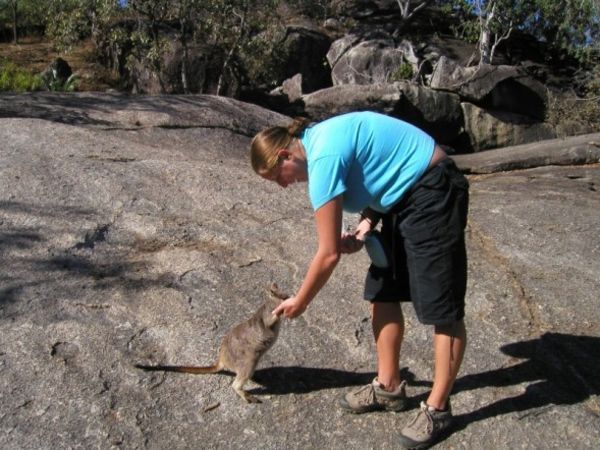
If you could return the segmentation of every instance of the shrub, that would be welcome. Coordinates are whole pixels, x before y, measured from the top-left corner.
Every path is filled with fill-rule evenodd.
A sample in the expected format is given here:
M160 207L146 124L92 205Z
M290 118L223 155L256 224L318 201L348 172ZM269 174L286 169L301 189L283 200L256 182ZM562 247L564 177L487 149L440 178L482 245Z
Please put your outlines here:
M50 72L45 75L41 77L42 83L46 90L51 91L67 92L71 92L76 91L79 83L79 78L74 74L68 77L68 79L64 80L55 76L53 72Z
M397 69L395 70L391 76L391 81L395 81L408 80L412 78L414 74L411 64L407 62L403 62L403 63L399 65Z
M585 85L585 96L577 96L574 94L567 95L563 94L549 93L546 121L554 126L560 136L571 134L571 130L576 130L580 129L592 131L600 129L600 64L597 64L592 71L589 79Z
M41 90L43 85L42 78L38 75L32 74L24 69L20 68L13 63L5 61L0 61L0 91L8 91L21 92Z

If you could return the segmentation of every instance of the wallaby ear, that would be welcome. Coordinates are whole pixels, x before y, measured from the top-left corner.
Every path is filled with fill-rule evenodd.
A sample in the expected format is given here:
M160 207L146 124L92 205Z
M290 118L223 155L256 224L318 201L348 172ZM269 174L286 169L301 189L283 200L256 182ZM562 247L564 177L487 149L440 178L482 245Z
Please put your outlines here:
M270 287L270 293L275 297L279 299L284 300L288 298L289 296L280 291L276 283L272 283Z

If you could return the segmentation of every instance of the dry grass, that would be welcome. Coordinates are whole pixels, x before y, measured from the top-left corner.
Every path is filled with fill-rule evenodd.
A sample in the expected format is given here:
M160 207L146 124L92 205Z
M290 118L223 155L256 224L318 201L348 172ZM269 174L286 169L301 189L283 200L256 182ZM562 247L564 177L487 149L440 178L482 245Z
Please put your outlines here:
M49 42L36 38L25 38L17 45L10 43L0 43L0 59L14 63L17 67L21 68L33 74L40 74L55 58L60 57L67 61L74 73L78 74L79 82L77 91L104 91L108 89L118 89L119 81L116 76L95 61L94 49L91 41L86 41L77 47L68 52L57 52Z
M562 94L550 92L549 97L548 111L546 121L554 126L560 136L572 134L573 130L584 130L584 132L597 132L600 128L600 63L594 69L586 86L587 92L585 97L577 97L571 93L562 93Z

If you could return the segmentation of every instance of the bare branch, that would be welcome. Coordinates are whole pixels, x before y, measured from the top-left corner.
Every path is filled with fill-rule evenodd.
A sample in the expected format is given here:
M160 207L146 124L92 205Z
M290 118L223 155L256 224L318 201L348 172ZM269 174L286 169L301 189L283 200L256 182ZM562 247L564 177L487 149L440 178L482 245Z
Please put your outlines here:
M423 0L411 10L411 6L414 2L411 0L396 0L400 10L403 20L410 20L414 15L416 13L430 4L432 0Z
M495 37L495 41L491 48L490 55L490 64L492 63L495 52L498 45L504 40L508 39L513 29L513 23L511 20L508 30L502 35L496 35Z

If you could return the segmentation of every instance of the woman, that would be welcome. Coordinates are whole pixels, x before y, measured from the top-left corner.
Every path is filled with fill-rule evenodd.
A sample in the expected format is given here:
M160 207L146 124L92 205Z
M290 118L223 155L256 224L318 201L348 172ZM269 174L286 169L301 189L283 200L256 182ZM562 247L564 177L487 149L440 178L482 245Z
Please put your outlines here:
M373 112L355 112L334 117L316 124L297 119L287 127L273 127L258 133L251 143L251 159L253 168L259 175L284 187L295 182L308 182L309 197L314 210L318 236L318 247L299 290L295 296L284 301L273 313L292 319L302 314L330 276L343 253L352 253L361 249L369 233L382 221L381 236L390 262L383 267L371 265L366 277L364 298L371 302L371 314L378 359L377 377L372 383L346 395L340 401L344 409L357 413L381 409L398 411L406 407L405 382L400 379L399 360L404 331L404 320L400 302L409 300L413 303L419 321L434 327L434 378L432 390L413 421L401 431L400 440L407 447L428 446L452 420L449 395L461 364L466 344L466 332L463 320L466 279L466 256L464 240L468 199L468 183L453 163L429 135L406 122ZM342 210L361 213L355 233L342 233Z

